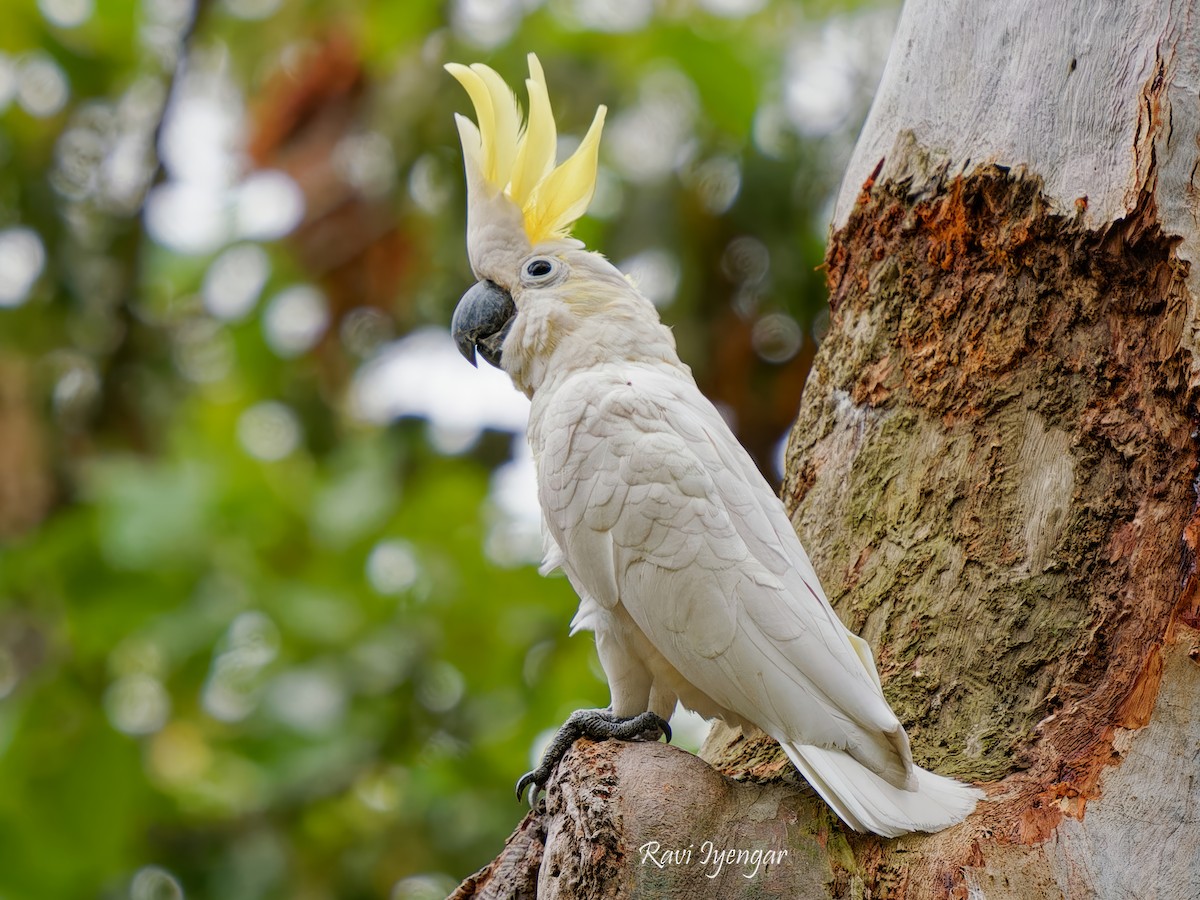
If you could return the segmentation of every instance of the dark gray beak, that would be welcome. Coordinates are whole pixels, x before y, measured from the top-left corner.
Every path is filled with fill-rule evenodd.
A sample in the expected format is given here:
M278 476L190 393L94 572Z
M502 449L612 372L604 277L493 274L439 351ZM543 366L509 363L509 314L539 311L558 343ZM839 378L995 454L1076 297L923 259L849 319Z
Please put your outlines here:
M517 311L511 296L507 291L489 280L478 281L465 293L459 302L452 317L451 329L453 337L460 352L472 365L476 365L475 355L476 351L492 366L500 368L502 345Z

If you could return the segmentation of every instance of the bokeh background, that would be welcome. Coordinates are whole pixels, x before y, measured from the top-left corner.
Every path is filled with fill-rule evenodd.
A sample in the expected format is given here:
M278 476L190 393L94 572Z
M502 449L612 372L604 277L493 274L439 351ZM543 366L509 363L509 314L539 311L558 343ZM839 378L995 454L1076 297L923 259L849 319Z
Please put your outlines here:
M576 601L565 580L539 578L536 497L522 432L527 404L497 371L474 371L456 355L444 326L471 277L465 258L461 162L451 114L470 106L441 64L484 60L519 85L529 49L541 55L567 152L601 102L610 107L597 200L575 233L635 276L675 330L684 357L773 481L807 368L828 320L820 266L832 196L885 59L896 7L847 0L363 0L4 0L0 5L0 900L55 898L439 898L495 855L522 813L511 792L550 731L573 709L608 702L589 636L566 636ZM680 742L695 747L703 729L680 718Z

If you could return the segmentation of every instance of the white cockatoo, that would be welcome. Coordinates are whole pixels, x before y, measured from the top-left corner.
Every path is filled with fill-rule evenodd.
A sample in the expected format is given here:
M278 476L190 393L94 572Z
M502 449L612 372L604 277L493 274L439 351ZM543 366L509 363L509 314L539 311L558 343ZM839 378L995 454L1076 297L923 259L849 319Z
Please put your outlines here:
M884 697L870 647L837 619L782 504L677 355L674 339L650 302L606 259L569 236L570 227L586 211L595 189L604 106L571 157L555 166L557 136L543 71L533 54L529 55L529 113L524 123L513 91L485 64L446 66L471 96L478 124L457 115L468 188L467 250L477 282L458 303L452 327L458 346L472 363L477 353L506 372L532 402L528 427L546 533L545 572L561 566L582 600L572 630L593 630L612 695L609 709L578 711L563 728L539 768L517 786L540 788L575 736L630 737L662 730L677 703L740 727L755 726L776 739L809 783L849 827L886 836L942 829L968 816L982 792L914 765L907 735Z

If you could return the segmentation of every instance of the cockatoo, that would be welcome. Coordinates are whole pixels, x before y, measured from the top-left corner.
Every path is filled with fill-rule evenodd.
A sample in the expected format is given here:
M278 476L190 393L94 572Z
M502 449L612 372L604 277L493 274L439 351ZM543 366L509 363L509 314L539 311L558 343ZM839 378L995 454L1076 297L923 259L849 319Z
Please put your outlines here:
M852 828L885 836L946 828L970 814L982 792L914 765L907 735L884 697L871 649L836 616L782 504L711 402L701 393L655 308L617 268L568 234L595 193L603 105L573 155L556 167L556 130L542 67L530 54L527 119L502 77L486 65L446 65L473 102L477 123L457 114L468 191L467 250L477 282L464 296L454 312L452 331L459 348L474 365L476 353L505 372L532 403L528 428L545 528L545 572L561 567L581 600L571 631L592 630L612 694L609 709L579 711L563 726L539 768L517 784L538 791L575 737L670 736L666 721L678 702L699 714L745 728L756 727L773 737L820 796Z

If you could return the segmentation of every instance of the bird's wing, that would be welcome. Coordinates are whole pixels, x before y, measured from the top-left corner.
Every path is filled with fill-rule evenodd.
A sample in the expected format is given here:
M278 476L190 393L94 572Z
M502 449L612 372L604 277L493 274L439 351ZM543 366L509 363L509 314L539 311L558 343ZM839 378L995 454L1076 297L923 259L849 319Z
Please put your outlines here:
M902 729L880 692L878 678L826 601L782 507L713 407L688 380L635 365L620 370L576 376L558 389L543 422L544 443L538 463L540 497L550 532L565 554L565 569L603 606L622 603L642 631L687 680L721 704L782 739L851 751L887 778L904 781L911 765Z
M650 382L656 390L672 397L689 414L677 417L681 435L694 446L711 448L719 462L721 493L727 497L743 495L739 514L732 520L752 553L795 594L813 593L829 619L842 629L863 666L880 691L882 687L870 645L843 625L830 606L814 568L782 504L766 482L752 458L732 433L721 415L691 380L670 379L654 372Z

